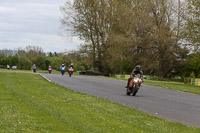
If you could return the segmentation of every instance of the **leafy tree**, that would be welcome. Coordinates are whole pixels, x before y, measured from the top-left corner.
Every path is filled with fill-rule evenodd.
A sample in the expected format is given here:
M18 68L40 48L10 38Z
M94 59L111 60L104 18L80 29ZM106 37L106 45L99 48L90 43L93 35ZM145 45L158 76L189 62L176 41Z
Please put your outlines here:
M0 52L0 60L6 56L4 54Z
M60 69L61 64L65 64L66 67L66 62L60 57L48 57L47 59L49 63L49 65L53 68L51 69L55 69L59 71Z
M57 52L54 52L54 56L57 57L58 57L58 56Z
M24 70L30 70L32 66L32 62L27 58L25 57L21 57L19 60L19 69Z
M20 50L18 53L20 57L26 57L30 60L31 60L40 56L45 56L45 55L42 48L38 46L34 46L28 45L30 46L26 46L24 50Z
M10 55L6 57L1 58L0 63L0 64L4 66L8 65L13 66L18 66L19 64L19 59L17 54L13 56Z
M24 57L28 56L27 55L26 51L22 49L18 49L17 55L18 53L19 58Z
M1 65L5 66L9 64L10 64L10 63L7 58L8 57L5 57L1 59Z
M13 56L12 57L12 64L11 62L12 66L19 66L19 58L17 54Z
M200 47L200 1L198 0L187 0L187 6L188 4L187 8L188 8L185 18L186 16L186 21L183 33L184 33L186 39L190 42L190 46L192 46L194 51L194 52L198 52Z
M193 74L197 77L200 76L200 52L196 52L198 53L192 54L190 55L188 61L188 65L186 67L185 72L185 76L189 76L191 73L195 73Z
M40 57L37 57L32 60L33 64L34 64L38 67L37 68L44 70L46 69L46 57L42 56L38 56Z
M49 57L53 57L53 55L51 51L49 54Z
M75 0L73 4L74 10L75 10L73 16L71 16L71 19L68 19L68 16L65 15L63 19L62 20L63 25L68 27L68 24L72 24L73 29L74 27L75 32L80 38L84 38L86 42L89 46L90 53L92 58L92 66L94 67L98 67L101 72L102 68L102 54L104 49L103 48L105 44L105 39L106 35L105 33L105 29L107 25L105 22L105 1L103 0L99 1L95 0L94 1L88 0ZM70 5L70 3L69 3L63 7L62 6L62 11L70 15L70 13L67 13ZM68 22L72 19L74 21L70 22Z

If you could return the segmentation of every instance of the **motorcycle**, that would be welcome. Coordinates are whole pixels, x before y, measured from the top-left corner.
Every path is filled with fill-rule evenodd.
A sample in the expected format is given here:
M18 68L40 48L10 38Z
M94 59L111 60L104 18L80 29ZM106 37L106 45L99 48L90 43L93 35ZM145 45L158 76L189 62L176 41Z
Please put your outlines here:
M65 71L61 70L62 77L64 75Z
M61 67L61 71L62 77L64 75L65 71L65 67Z
M48 69L49 73L50 75L52 71L52 68L50 68Z
M127 96L128 95L132 94L134 97L136 95L141 86L142 81L143 82L141 78L141 75L139 74L137 74L130 82L128 87L126 91Z
M36 73L36 69L33 69L33 72Z
M68 71L69 75L69 77L71 77L73 73L73 71L74 71L72 67L70 67Z

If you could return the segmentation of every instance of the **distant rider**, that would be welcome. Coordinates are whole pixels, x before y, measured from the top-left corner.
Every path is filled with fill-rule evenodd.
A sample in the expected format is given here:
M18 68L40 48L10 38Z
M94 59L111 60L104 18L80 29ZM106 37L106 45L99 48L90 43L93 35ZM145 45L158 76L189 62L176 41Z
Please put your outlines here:
M66 67L65 69L65 67L63 63L60 68L62 75L64 75Z
M127 86L124 88L128 88L130 81L136 76L134 75L140 74L142 82L143 80L143 73L141 69L141 66L139 65L138 64L135 68L135 70L134 68L130 75L130 78L128 79Z
M69 71L73 72L73 64L72 62L70 66L69 64L68 72L71 72Z
M70 64L69 69L72 68L73 70L73 63L71 63L71 66Z
M52 71L52 69L50 65L48 69L49 73L53 72Z
M35 63L32 67L33 72L36 72L36 66Z

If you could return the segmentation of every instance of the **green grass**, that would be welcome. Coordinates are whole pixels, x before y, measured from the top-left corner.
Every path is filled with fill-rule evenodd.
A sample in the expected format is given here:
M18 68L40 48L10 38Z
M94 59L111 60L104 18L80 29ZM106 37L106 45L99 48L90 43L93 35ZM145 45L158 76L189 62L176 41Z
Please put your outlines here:
M149 80L145 80L144 84L155 86L166 88L177 90L191 93L200 95L200 86L194 86L189 84L185 84L181 82L164 81L159 81Z
M0 132L7 133L15 132L17 133L26 132L39 133L37 132L46 133L44 132L61 133L69 132L76 133L87 133L89 132L94 133L115 132L126 133L130 132L139 133L143 132L144 133L199 133L200 129L186 126L179 123L170 122L159 118L153 117L149 115L118 104L112 103L106 100L83 94L72 91L58 85L50 83L38 75L26 73L22 73L0 72L0 112Z

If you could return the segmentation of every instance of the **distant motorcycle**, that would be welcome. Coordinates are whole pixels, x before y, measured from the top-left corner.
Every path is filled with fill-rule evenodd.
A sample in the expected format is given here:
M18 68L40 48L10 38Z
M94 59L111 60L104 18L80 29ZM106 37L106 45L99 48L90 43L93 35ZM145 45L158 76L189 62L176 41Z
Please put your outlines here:
M61 69L61 74L64 75L65 71L65 66L62 66Z
M69 75L69 77L71 77L73 73L73 71L74 71L72 67L70 67L68 71Z
M36 69L33 69L33 72L36 73Z
M127 96L128 95L132 94L134 97L136 95L141 86L142 81L143 82L141 78L141 75L139 74L137 74L130 82L128 87L126 91Z
M48 68L49 74L51 74L52 70L52 68Z

